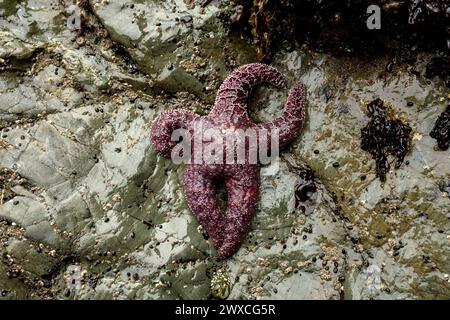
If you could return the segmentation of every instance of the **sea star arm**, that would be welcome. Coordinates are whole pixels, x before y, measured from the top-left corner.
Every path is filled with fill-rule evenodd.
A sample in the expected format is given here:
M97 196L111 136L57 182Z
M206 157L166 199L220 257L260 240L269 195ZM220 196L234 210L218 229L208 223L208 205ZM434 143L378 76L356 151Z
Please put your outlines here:
M225 230L223 243L219 250L219 256L223 259L227 258L234 254L239 248L242 242L245 238L250 228L253 216L256 210L256 205L259 195L259 167L255 165L241 165L230 170L231 174L226 178L227 194L227 205L225 223Z
M222 245L224 228L223 215L218 204L215 193L215 187L213 179L210 177L206 177L201 171L198 165L188 165L186 168L184 178L184 187L186 199L190 209L200 223L206 230L215 248L219 248Z
M282 74L272 67L267 65L256 63L252 63L240 67L235 70L227 77L218 90L214 107L210 113L210 117L221 119L230 124L248 124L250 121L247 112L247 100L250 93L255 86L263 83L267 83L281 89L286 86L286 81Z
M301 82L297 82L290 91L288 97L283 114L279 117L270 122L256 125L258 136L263 128L268 134L268 140L269 146L271 141L272 134L277 128L279 136L279 148L282 149L286 147L296 138L302 127L305 115L305 90L304 86Z
M175 129L184 129L189 130L190 125L197 116L192 112L182 109L173 109L175 110L166 111L160 114L153 122L150 133L151 142L158 153L170 159L172 150L178 142L173 140L172 139L172 134Z

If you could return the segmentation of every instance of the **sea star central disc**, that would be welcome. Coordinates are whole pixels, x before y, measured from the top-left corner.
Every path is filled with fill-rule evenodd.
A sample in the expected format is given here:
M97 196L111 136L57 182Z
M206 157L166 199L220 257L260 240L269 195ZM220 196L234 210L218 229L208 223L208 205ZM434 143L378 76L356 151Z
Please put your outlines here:
M305 92L303 84L298 81L290 90L283 114L269 123L253 124L247 115L247 99L252 89L258 84L267 83L280 89L286 87L286 81L282 74L274 68L267 65L254 63L241 66L232 72L219 88L214 106L209 115L201 117L184 109L176 109L161 113L153 122L150 134L152 144L159 154L170 158L178 142L172 139L172 133L179 128L191 133L188 139L193 141L189 156L189 162L185 171L184 188L186 199L190 209L207 232L220 257L226 259L236 252L249 230L259 195L259 165L249 160L250 152L260 148L260 142L264 140L273 146L275 136L278 147L283 149L296 138L303 124L305 108ZM216 141L225 141L230 138L239 140L238 133L253 128L257 136L257 143L252 143L244 139L243 145L245 161L236 161L234 151L230 162L228 158L221 163L211 163L202 158L198 161L195 157L199 150L215 150L213 154L223 160L231 147L226 144L218 151ZM224 179L227 190L227 205L225 214L221 211L216 196L216 179ZM215 129L215 136L205 139L211 129ZM196 144L195 137L202 136L200 144ZM265 132L267 140L263 139L261 132Z

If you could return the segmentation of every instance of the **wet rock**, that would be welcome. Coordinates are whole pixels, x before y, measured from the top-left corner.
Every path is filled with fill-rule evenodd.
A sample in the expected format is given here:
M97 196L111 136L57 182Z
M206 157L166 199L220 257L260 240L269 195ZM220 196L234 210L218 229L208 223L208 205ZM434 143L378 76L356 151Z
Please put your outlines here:
M170 3L155 1L140 3L131 0L125 1L111 1L107 4L98 0L92 0L92 8L113 39L122 45L124 49L140 69L153 77L155 81L154 86L173 93L187 91L194 94L210 103L214 101L215 90L210 89L219 85L216 75L220 76L221 80L227 76L230 70L239 64L246 63L255 60L255 50L241 39L230 39L224 32L223 24L217 17L219 12L218 3L213 2L199 10L199 5L190 6L184 1L180 0Z
M347 250L348 261L353 260L345 277L343 293L346 298L361 298L361 295L352 295L352 290L358 287L353 272L359 274L358 265L365 265L364 251L370 248L376 259L378 254L388 256L395 252L389 244L394 239L402 238L403 242L419 247L427 241L422 237L426 231L436 235L432 243L443 241L444 237L439 237L438 227L448 223L441 210L448 211L448 198L439 189L437 181L448 177L448 155L434 150L434 141L428 134L440 112L442 97L447 95L442 83L427 83L413 74L396 75L386 80L375 79L377 72L384 72L383 64L358 76L351 72L353 79L350 84L345 80L338 85L332 103L324 101L321 96L321 89L334 70L334 63L330 60L300 73L300 68L285 70L301 77L308 89L309 113L307 128L302 134L293 153L314 170L315 175L324 185L337 205L336 222L344 218L346 233L352 244L352 250ZM405 162L397 170L388 172L389 177L383 185L376 177L370 156L360 149L360 143L356 138L367 121L365 114L366 101L372 101L377 97L396 107L396 114L403 119L407 119L412 131L413 144ZM390 290L390 294L383 290L377 297L382 298L424 296L424 290L417 291L405 281L408 276L420 281L421 277L428 277L429 285L436 288L433 294L440 297L446 290L442 288L439 281L426 276L434 271L414 267L415 272L408 272L414 264L411 260L394 260L382 269L382 260L376 261L381 270L381 279L388 275L389 281L383 285ZM286 66L311 64L308 56L293 52L276 57ZM339 114L339 106L344 103L349 108L349 113ZM405 278L397 282L392 274L397 274L405 270ZM411 257L421 261L420 251L410 250ZM417 194L430 200L427 205L420 205ZM341 165L338 170L332 166L337 160ZM396 259L402 255L404 248L397 251ZM414 107L408 107L406 101L414 101ZM425 57L421 62L424 66L429 59ZM441 276L445 273L444 269L438 269ZM448 242L442 242L441 246L447 247ZM419 212L426 212L427 219ZM312 223L314 231L317 224ZM346 77L340 73L339 78ZM442 254L434 252L437 257Z
M123 299L212 299L211 283L218 269L224 270L229 281L227 299L282 298L329 299L386 299L449 298L449 287L445 275L450 273L448 258L448 153L434 151L435 140L428 134L442 111L442 99L448 92L435 77L428 82L422 76L431 57L417 54L416 73L400 67L387 74L384 66L394 59L390 56L370 64L291 48L274 52L272 63L285 74L290 83L300 78L306 85L309 104L304 128L296 142L283 152L278 166L263 167L261 173L261 196L249 235L237 253L229 260L217 262L215 250L185 203L183 192L183 167L156 155L148 139L149 123L163 110L182 107L200 113L208 112L211 106L201 101L213 101L218 86L234 67L257 59L254 50L244 41L225 32L216 14L215 4L206 5L204 15L198 6L192 8L176 1L175 14L170 2L92 1L80 7L84 17L81 28L72 30L66 27L69 3L64 2L48 6L32 6L31 0L0 5L3 46L0 50L4 68L0 75L0 247L7 251L0 261L0 298ZM384 185L377 179L370 154L361 150L358 137L367 120L365 105L377 97L394 106L400 116L408 119L414 141L406 160L394 171L389 171ZM261 87L250 99L250 116L256 121L269 121L281 113L287 92ZM33 31L31 17L36 18L40 29ZM315 178L303 173L305 167L311 168ZM98 14L108 33L93 15L92 11ZM37 37L25 37L31 30ZM161 93L162 87L173 94Z
M19 279L15 278L11 279L11 278L7 276L8 268L0 261L0 283L2 284L0 290L0 300L9 300L24 299L28 299L32 298L31 294L27 286Z
M313 213L307 216L303 214L301 210L295 208L295 187L298 181L297 163L293 157L281 162L279 170L276 174L263 176L261 188L260 210L255 217L251 233L247 238L247 242L227 264L230 269L230 279L239 274L241 279L232 286L230 298L234 299L249 298L253 295L257 298L277 298L309 297L313 299L338 299L340 288L335 288L334 284L337 279L338 275L312 262L312 258L318 256L324 252L327 259L344 264L341 244L349 250L349 246L344 239L344 233L342 224L333 222L333 213L336 209L331 196L317 180L317 204ZM305 233L309 234L307 239L301 239ZM243 281L243 277L252 278L247 282ZM272 288L276 282L276 293ZM262 175L271 172L263 170ZM308 226L312 226L310 234ZM265 280L270 277L270 281Z
M183 68L177 67L173 67L166 66L159 75L155 82L161 87L170 92L184 91L188 92L193 93L200 97L205 97L204 90L202 83L193 76L186 72Z
M154 1L142 3L130 0L126 1L111 1L105 2L97 0L91 1L92 8L114 40L122 44L137 62L150 73L155 73L164 68L170 61L174 62L176 43L192 32L192 27L198 29L207 27L218 8L213 5L208 5L200 14L197 8L189 7L185 1L178 0L173 3Z
M38 252L35 248L30 246L30 242L24 240L20 241L14 240L8 244L7 249L8 255L9 253L14 260L22 261L21 267L36 276L41 276L49 274L57 265L59 262L57 257L52 257L46 252Z
M47 2L43 0L33 1L18 1L14 0L0 3L0 15L9 18L0 20L0 26L2 29L0 39L0 58L12 58L20 60L29 58L38 50L48 45L51 40L49 36L53 35L53 28L61 28L63 25L63 21L58 21L57 17L59 13L59 4L57 4L57 9L53 6L49 6ZM29 41L29 37L33 37L33 41ZM62 23L54 25L56 21Z
M52 229L49 222L46 218L45 210L44 206L35 200L24 197L19 197L20 199L18 205L14 205L14 200L11 200L4 204L0 213L0 218L6 219L14 222L25 228L25 235L33 239L33 240L45 243L49 245L56 246L62 240Z

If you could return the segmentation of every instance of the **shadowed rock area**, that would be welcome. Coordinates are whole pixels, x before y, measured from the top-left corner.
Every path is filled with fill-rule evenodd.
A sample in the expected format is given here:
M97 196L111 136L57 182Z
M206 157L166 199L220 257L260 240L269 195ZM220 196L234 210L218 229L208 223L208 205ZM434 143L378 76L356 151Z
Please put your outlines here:
M291 86L298 78L306 84L308 104L307 117L301 136L281 155L277 171L270 167L261 168L261 194L251 231L238 253L222 262L184 201L182 181L185 168L157 155L149 142L150 123L161 111L181 107L200 114L208 114L220 83L236 66L257 61L259 48L231 30L223 16L236 9L233 3L225 2L111 0L54 1L0 1L0 299L393 299L450 299L450 152L439 149L430 133L448 105L449 90L442 78L448 71L430 75L430 61L443 53L419 51L415 60L407 63L396 60L395 68L387 68L394 56L381 54L371 59L320 52L308 46L274 46L267 61L286 75ZM389 107L390 115L411 127L411 146L398 167L394 156L387 155L389 165L384 182L377 177L376 161L361 146L361 131L370 121L367 105L379 98ZM249 113L254 122L268 121L281 114L288 93L264 86L255 90L249 102Z

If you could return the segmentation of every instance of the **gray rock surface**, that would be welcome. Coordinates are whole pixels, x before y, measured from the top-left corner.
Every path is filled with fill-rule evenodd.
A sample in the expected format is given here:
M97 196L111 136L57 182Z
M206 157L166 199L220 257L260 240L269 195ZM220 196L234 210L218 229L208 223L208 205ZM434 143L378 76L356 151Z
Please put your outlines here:
M236 299L446 299L450 298L449 195L439 188L450 180L449 151L437 151L429 134L436 118L445 107L448 91L439 82L430 82L405 67L392 74L384 75L385 60L373 61L370 65L302 51L277 52L272 64L285 74L290 82L301 78L308 89L308 117L301 136L280 158L279 171L262 168L261 197L251 232L239 251L229 260L217 261L215 252L185 203L182 184L184 168L156 155L148 139L149 124L161 111L173 108L185 108L201 114L207 113L221 80L237 65L255 61L256 55L252 47L226 33L217 15L221 8L215 1L203 8L180 1L89 1L89 6L75 8L70 0L48 7L36 0L0 3L0 142L0 298L121 299L205 299L214 297ZM360 130L368 121L365 104L378 97L386 101L414 130L413 149L401 167L390 172L384 185L376 178L374 161L360 147ZM268 88L257 89L249 104L251 118L262 121L270 120L282 110L287 93ZM317 196L312 212L305 214L295 207L295 189L300 172L311 167L316 178ZM83 17L80 30L67 29L67 21L76 10ZM420 56L415 68L423 74L427 56Z

